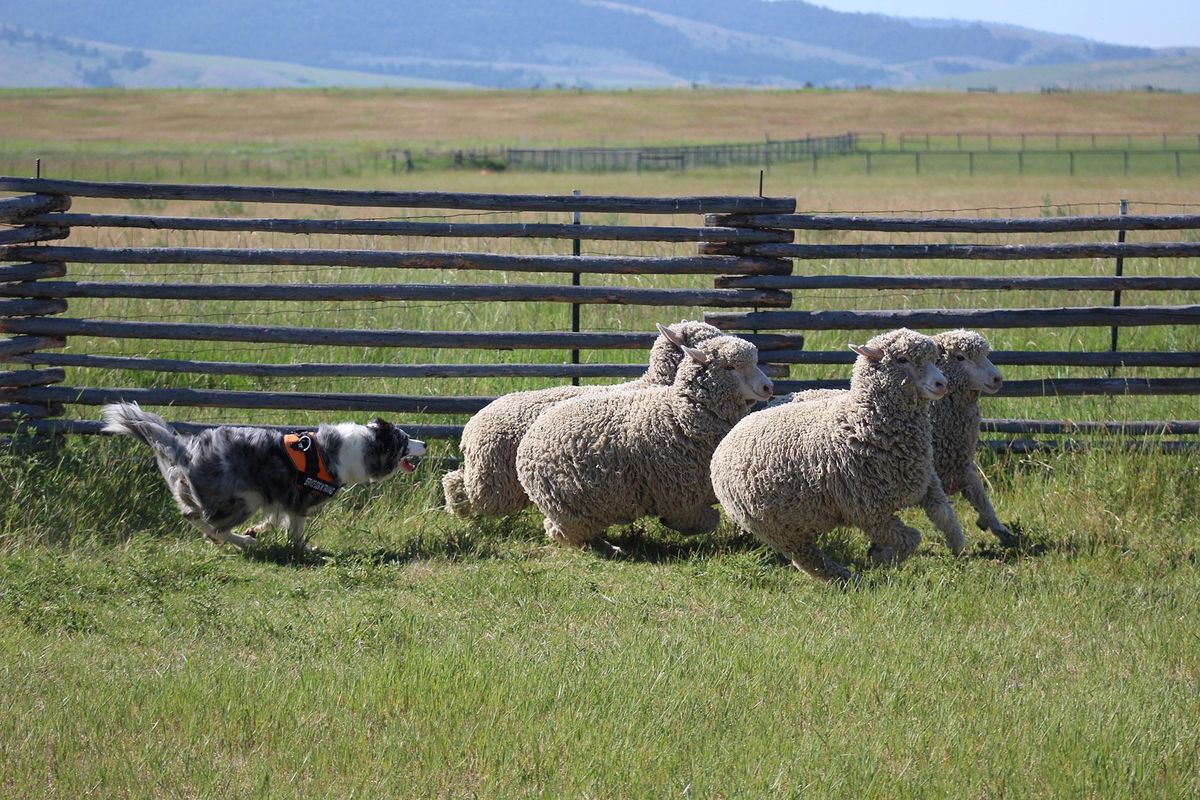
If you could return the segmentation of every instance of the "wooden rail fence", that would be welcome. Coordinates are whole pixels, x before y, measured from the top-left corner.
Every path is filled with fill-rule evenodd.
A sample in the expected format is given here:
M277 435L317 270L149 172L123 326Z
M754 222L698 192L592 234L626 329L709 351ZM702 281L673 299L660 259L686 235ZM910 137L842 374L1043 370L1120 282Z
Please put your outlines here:
M743 333L758 344L779 391L846 385L844 380L789 380L789 365L849 365L853 353L804 349L804 333L825 330L877 330L905 325L917 328L1106 327L1114 331L1111 351L999 350L993 356L999 365L1180 370L1176 375L1039 378L1008 381L1002 393L1010 397L1105 395L1200 395L1200 352L1118 351L1114 333L1122 326L1192 326L1200 324L1200 303L1120 305L1120 291L1200 292L1200 273L1191 269L1177 275L860 275L828 270L842 261L916 259L1018 263L1046 259L1193 259L1200 256L1200 215L1144 215L994 219L796 214L792 198L560 196L330 190L234 186L112 183L0 177L0 191L19 194L0 199L0 361L13 366L0 371L0 431L97 433L94 406L121 398L158 406L259 410L468 415L490 401L489 395L421 394L413 381L481 377L562 379L635 377L643 368L636 363L509 363L501 351L646 350L652 333L603 330L413 330L260 324L250 316L237 322L92 317L70 313L75 302L110 298L231 303L354 301L514 302L704 308L709 323ZM81 198L272 203L302 206L453 210L579 214L702 215L693 225L599 224L330 219L316 215L281 218L238 218L73 212L72 202ZM1114 292L1113 304L1023 308L807 309L806 293L831 289L912 291L1041 290ZM342 235L378 237L374 249L163 246L119 247L60 243L75 230L262 233L285 236ZM698 251L688 255L524 255L403 249L406 244L446 237L471 240L514 238L632 243L695 243ZM365 269L384 278L378 282L155 282L136 278L141 265L194 265L202 278L214 265ZM1087 231L1120 231L1119 242L871 244L792 243L796 230L912 234L1050 234ZM1079 422L985 420L988 433L1020 436L1109 434L1162 437L1200 433L1200 421ZM309 346L327 359L289 363L156 357L153 342ZM218 376L273 378L383 378L397 380L397 394L209 389ZM573 275L574 284L398 282L386 278L397 269L442 271L439 277L493 272ZM429 363L350 363L328 355L330 348L410 348L429 353ZM196 388L152 388L136 385L143 372L202 377ZM122 353L57 352L78 337L110 339L123 344ZM414 434L428 438L456 438L462 426L454 422L419 423L401 420ZM488 363L437 363L439 351L468 349L497 355ZM577 285L579 276L647 276L646 285ZM1131 231L1188 231L1181 241L1124 242ZM121 265L124 277L98 281L74 270L91 265ZM711 285L687 288L651 284L683 276L711 276ZM100 372L130 375L132 385L96 386L87 378ZM990 445L1023 451L1051 445L1027 437ZM825 263L822 274L793 273L793 264ZM89 419L62 418L67 407L83 406Z

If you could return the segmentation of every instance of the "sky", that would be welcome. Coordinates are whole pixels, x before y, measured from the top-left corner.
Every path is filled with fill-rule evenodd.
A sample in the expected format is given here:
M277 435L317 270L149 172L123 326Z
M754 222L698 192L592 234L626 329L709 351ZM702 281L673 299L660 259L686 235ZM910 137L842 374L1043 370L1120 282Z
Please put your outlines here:
M991 3L966 3L961 0L810 0L815 3L837 11L870 12L904 17L947 18L1007 23L1050 32L1070 34L1109 43L1158 47L1181 46L1200 46L1200 0L1151 0L1144 3L1112 0L1007 0Z

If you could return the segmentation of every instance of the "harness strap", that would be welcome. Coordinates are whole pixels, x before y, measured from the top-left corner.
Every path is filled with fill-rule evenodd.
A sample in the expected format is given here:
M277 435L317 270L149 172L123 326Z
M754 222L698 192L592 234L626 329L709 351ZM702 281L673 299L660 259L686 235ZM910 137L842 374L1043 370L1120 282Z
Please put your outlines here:
M285 450L297 473L297 484L300 488L332 498L340 487L328 469L313 432L305 432L296 434L286 434L283 438Z

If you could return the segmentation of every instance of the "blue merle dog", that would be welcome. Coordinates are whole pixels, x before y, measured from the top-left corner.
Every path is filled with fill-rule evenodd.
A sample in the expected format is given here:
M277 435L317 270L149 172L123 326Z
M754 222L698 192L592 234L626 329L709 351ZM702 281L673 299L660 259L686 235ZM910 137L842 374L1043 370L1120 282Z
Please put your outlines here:
M178 433L159 416L141 410L137 404L123 402L103 406L104 431L134 437L151 447L159 468L183 516L212 541L246 547L256 542L257 535L268 524L283 523L295 548L304 547L306 518L329 501L340 486L376 482L401 471L410 473L416 468L412 460L425 454L425 443L411 438L401 429L380 419L365 425L352 423L322 424L316 431L287 435L268 429L233 426L217 426L192 435ZM262 509L267 522L238 534L232 531Z

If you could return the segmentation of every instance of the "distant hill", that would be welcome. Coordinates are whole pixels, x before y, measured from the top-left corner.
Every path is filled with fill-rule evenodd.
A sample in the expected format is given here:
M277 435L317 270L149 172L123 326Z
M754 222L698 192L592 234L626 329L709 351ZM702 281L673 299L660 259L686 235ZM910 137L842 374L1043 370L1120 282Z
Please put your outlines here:
M196 0L186 3L169 0L0 0L0 86L120 85L133 86L467 85L488 87L563 86L598 87L704 85L759 86L931 86L951 77L1016 68L1154 60L1158 52L1005 26L954 21L914 21L880 15L841 13L796 0L527 0L522 4L493 0L343 0L337 4L315 0Z

